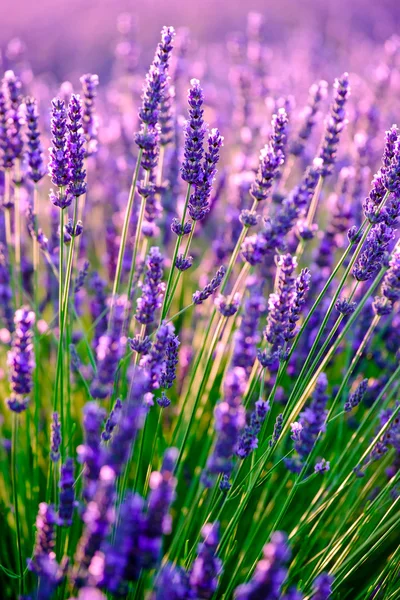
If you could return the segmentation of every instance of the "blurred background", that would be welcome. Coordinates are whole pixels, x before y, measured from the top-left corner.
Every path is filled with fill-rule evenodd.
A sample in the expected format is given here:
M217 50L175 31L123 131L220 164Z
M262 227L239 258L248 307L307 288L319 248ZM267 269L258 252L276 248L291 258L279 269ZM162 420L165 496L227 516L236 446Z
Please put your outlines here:
M2 0L0 25L0 49L5 63L8 56L20 50L16 38L23 41L30 64L36 74L50 70L59 81L73 78L76 74L88 71L97 72L105 82L110 75L117 37L117 15L127 12L134 16L137 26L134 34L141 49L141 64L147 64L151 58L163 24L190 28L193 42L203 48L207 44L224 43L228 32L244 30L248 11L258 11L264 15L266 40L270 45L290 43L296 36L309 34L319 37L319 42L327 53L349 70L350 57L358 50L362 52L366 40L381 42L400 29L400 3L395 0L167 0ZM364 55L365 62L372 59L370 55Z

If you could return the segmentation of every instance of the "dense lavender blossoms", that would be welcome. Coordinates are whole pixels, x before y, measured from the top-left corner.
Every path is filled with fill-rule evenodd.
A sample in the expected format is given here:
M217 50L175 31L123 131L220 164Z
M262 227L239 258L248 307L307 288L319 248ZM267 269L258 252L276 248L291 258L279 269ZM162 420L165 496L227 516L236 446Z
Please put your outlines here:
M50 457L53 462L57 462L60 458L60 448L62 440L61 437L61 424L59 418L59 414L54 411L51 426L51 446Z
M73 459L68 458L61 467L61 473L59 485L60 490L59 497L58 525L68 527L72 525L72 520L75 501L74 485L75 481L74 474L74 464Z
M154 600L162 600L167 597L171 600L187 600L191 598L191 594L189 589L188 576L184 569L178 567L174 567L167 563L161 570L156 582L156 591Z
M271 540L264 548L264 558L257 564L256 571L253 577L249 582L238 587L235 592L234 596L235 600L257 600L261 598L265 600L278 600L281 598L282 586L286 578L287 572L286 563L290 560L291 553L287 543L287 536L281 532L276 532L271 535Z
M221 562L216 556L216 551L219 541L219 527L217 522L213 524L209 523L204 526L201 533L203 538L203 543L199 544L198 555L194 562L190 575L190 585L194 592L196 597L202 599L211 599L218 585L218 576L222 568Z
M325 431L325 422L327 414L326 405L328 398L326 391L327 391L328 382L325 374L321 373L318 378L310 405L300 415L299 422L301 429L299 434L294 443L294 447L298 456L294 458L285 459L285 463L289 470L296 472L301 472L304 463L312 450L319 433Z
M277 288L277 292L270 295L268 302L268 312L267 323L265 331L265 337L275 350L282 346L289 336L292 325L290 318L293 305L296 297L294 272L297 265L297 259L288 254L279 257L278 265L279 273Z
M127 304L127 300L125 296L121 296L115 300L113 308L113 316L110 328L99 340L96 351L98 364L96 373L90 388L93 398L105 399L111 394L113 387L115 373L118 366L119 361L122 357L126 340L121 337L124 318Z
M300 317L301 311L306 301L311 279L311 272L307 269L302 269L301 273L296 279L294 289L293 300L290 309L285 339L287 341L296 336L296 325Z
M46 173L43 161L43 150L40 138L40 134L38 128L38 121L39 117L38 113L36 100L30 97L25 99L25 118L28 130L27 135L27 152L29 168L29 176L36 184L41 180Z
M82 128L82 107L79 95L72 95L68 108L68 116L69 120L67 125L68 129L67 142L68 164L69 172L69 183L66 193L76 197L83 195L86 191L86 185L85 181L86 173L84 169L84 160L85 152L84 148L85 140Z
M346 412L350 412L354 408L360 404L364 397L366 393L368 386L368 379L363 379L360 383L355 391L349 397L345 404L344 409Z
M90 402L85 405L83 425L84 427L84 443L77 448L78 458L79 462L84 465L84 490L83 495L86 500L90 500L93 496L95 492L98 479L103 460L102 450L100 445L101 439L100 437L102 424L105 417L105 410L99 406L96 402Z
M197 291L193 294L192 299L194 304L201 304L211 295L218 289L221 284L225 274L226 270L224 266L220 266L216 274L212 279L209 284L206 285L201 291Z
M95 494L87 506L83 516L84 526L83 532L78 544L76 553L74 558L75 564L72 576L75 584L79 589L88 583L89 577L89 569L92 559L99 550L103 541L109 533L110 527L114 519L115 476L113 469L107 466L103 466L100 471Z
M39 506L39 510L36 522L36 538L33 556L28 565L30 570L40 575L42 571L41 567L43 558L45 557L55 559L55 555L54 551L55 547L55 526L57 522L57 518L53 506L43 502Z
M332 591L332 585L334 580L333 576L332 576L327 573L321 573L315 580L313 584L313 595L311 596L312 600L327 600L331 597Z
M139 368L136 368L132 376L129 395L122 408L118 422L118 427L114 433L104 455L103 463L111 467L117 476L120 475L130 455L131 447L135 440L137 433L143 424L145 413L145 407L143 401L144 396L148 389L148 375Z
M205 154L204 158L204 162L201 175L196 183L195 191L190 197L188 205L188 210L191 217L194 221L202 220L208 213L210 209L209 202L212 188L212 184L216 173L216 166L218 162L220 148L223 144L223 138L217 129L213 129L208 137L208 150Z
M172 334L169 338L166 348L165 357L165 369L161 376L160 382L160 386L167 389L171 388L176 377L176 369L178 362L178 350L180 342L176 335Z
M166 381L165 376L166 378L166 359L167 353L171 340L174 336L174 329L172 323L162 323L156 332L153 344L149 352L143 356L139 365L145 369L149 377L149 390L153 390L159 388L161 385L161 381Z
M23 121L21 111L21 82L14 72L10 70L4 74L3 85L4 91L0 93L0 147L2 151L1 158L2 166L6 169L11 169L14 165L17 159L21 158L23 151L22 126Z
M146 83L144 87L142 99L142 105L139 112L139 116L142 123L152 127L157 124L160 103L162 99L167 80L169 62L172 49L172 43L175 36L174 28L170 27L163 27L161 34L161 41L158 46L154 60L146 77Z
M50 151L49 173L52 183L60 188L68 186L70 173L69 168L67 148L67 114L64 102L57 98L52 101L52 117L51 122L52 144ZM72 198L61 190L55 193L51 191L50 198L53 204L63 209L67 207L71 204Z
M161 471L156 471L151 474L149 483L151 491L147 508L145 522L142 528L139 542L141 553L141 565L145 568L151 568L157 565L160 559L160 555L162 546L162 536L171 532L171 519L169 513L170 506L175 498L175 494L176 480L174 476L174 472L179 451L175 448L170 448L165 451Z
M253 295L246 301L239 329L235 332L235 341L234 350L232 358L232 365L236 367L243 367L248 375L249 374L256 358L257 346L261 337L258 331L258 327L261 316L266 312L266 304L264 298L258 295Z
M301 156L303 153L307 142L311 135L316 123L316 119L320 106L321 102L327 94L327 82L322 80L310 86L309 95L309 101L303 115L304 121L296 139L292 144L290 148L291 153L296 156Z
M98 120L95 111L95 100L97 93L97 89L99 85L99 77L95 74L86 74L80 77L83 93L83 102L82 125L87 147L87 154L89 155L95 152L97 145L97 138Z
M379 271L383 264L387 247L394 237L393 229L383 223L379 223L373 226L367 237L362 251L358 257L353 269L353 276L359 281L366 281L373 278Z
M340 78L335 80L335 91L334 100L331 107L330 115L327 121L325 133L320 153L320 157L324 163L320 174L325 177L332 173L336 157L337 149L341 132L346 123L346 117L345 106L350 92L350 88L348 78L348 74L344 73Z
M0 309L4 320L11 334L14 330L14 315L12 305L13 292L12 291L10 277L10 272L6 247L0 243Z
M162 281L164 259L158 247L152 247L150 250L146 260L146 270L145 279L142 288L142 295L137 301L137 308L135 318L143 325L151 324L154 320L156 310L161 306L163 292L165 287Z
M267 414L270 409L269 403L260 398L255 404L255 408L250 417L249 422L245 427L239 439L236 450L236 454L243 459L245 458L258 447L258 434L259 434L263 423Z
M268 143L260 152L260 157L259 168L254 183L253 183L250 191L253 198L258 202L266 199L267 198L274 181L277 175L279 167L283 164L284 159L282 154L276 152L272 144Z
M217 440L212 454L207 463L206 472L203 477L203 482L207 485L212 484L212 479L208 480L208 474L215 475L220 473L229 475L232 471L234 450L238 441L239 432L245 426L245 410L241 403L246 384L246 374L244 369L240 367L234 367L227 375L224 384L224 397L222 401L217 404L214 411L215 425L215 429L217 433Z
M400 299L400 249L397 249L393 254L390 260L389 264L389 268L384 278L381 289L383 296L387 300L386 304L392 309L394 303Z
M28 396L32 389L32 375L35 365L35 361L32 342L33 334L33 326L35 322L35 313L27 307L23 307L16 311L14 320L15 328L11 349L8 353L7 363L10 369L11 396L7 401L9 408L13 411L18 413L26 410L29 399Z
M118 398L115 402L113 407L109 415L105 424L104 429L101 435L102 441L108 441L111 439L113 432L119 421L122 407L122 401Z
M202 168L203 148L203 142L206 131L206 126L203 120L203 110L202 106L204 100L203 91L197 79L191 79L191 87L188 93L189 113L189 117L185 125L185 135L184 158L181 170L182 179L189 184L196 185L200 183L203 172Z

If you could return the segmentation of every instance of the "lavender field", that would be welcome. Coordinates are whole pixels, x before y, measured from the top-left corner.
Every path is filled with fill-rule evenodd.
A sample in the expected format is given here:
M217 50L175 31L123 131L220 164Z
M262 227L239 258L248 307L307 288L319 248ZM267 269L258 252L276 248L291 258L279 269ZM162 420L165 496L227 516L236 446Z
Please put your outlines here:
M397 224L400 213L400 80L400 9L390 0L375 5L365 0L342 3L292 2L212 3L139 3L134 13L129 2L60 2L59 11L47 0L34 7L17 0L0 25L0 387L2 398L0 417L0 600L280 600L400 600L400 241Z

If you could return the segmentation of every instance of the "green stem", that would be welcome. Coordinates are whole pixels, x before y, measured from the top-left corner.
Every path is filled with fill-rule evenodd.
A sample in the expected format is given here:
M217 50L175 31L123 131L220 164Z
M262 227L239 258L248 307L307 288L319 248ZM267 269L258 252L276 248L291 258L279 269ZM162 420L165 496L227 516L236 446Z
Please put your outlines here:
M18 501L17 478L17 457L18 439L17 441L18 433L18 414L13 413L12 449L12 480L13 498L15 517L18 561L19 577L19 592L21 596L24 592L23 571L23 564L21 540L21 533Z

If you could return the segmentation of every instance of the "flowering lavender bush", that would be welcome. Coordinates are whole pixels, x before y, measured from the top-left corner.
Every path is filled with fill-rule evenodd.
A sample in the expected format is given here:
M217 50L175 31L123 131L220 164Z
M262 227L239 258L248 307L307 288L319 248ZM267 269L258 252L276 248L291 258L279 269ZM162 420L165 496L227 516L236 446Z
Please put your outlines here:
M121 23L113 75L106 84L93 72L59 86L26 75L27 64L15 59L4 74L0 92L0 344L3 402L1 415L0 498L3 523L0 563L1 598L43 600L101 600L117 598L161 600L210 599L273 600L399 598L400 439L400 243L396 227L400 211L400 135L393 116L400 113L400 40L394 36L382 47L369 43L378 65L342 73L330 61L309 61L290 47L269 65L262 15L250 13L246 32L217 49L223 74L211 58L199 66L199 55L191 57L188 31L164 27L150 67L144 77L127 15Z

